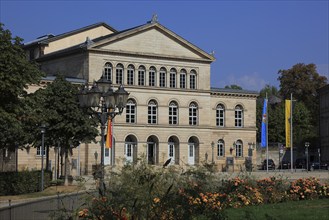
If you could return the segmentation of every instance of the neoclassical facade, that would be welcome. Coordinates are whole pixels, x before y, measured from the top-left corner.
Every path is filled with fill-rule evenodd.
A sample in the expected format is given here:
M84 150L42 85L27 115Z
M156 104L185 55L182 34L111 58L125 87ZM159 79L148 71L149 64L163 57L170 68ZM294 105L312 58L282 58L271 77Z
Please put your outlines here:
M171 157L171 165L184 166L190 166L213 162L217 165L219 171L225 171L229 169L244 170L246 160L256 161L256 151L252 149L256 140L256 99L259 93L252 91L212 88L210 79L211 71L211 63L215 61L213 55L204 51L160 24L155 18L145 24L125 30L118 31L104 23L99 23L55 36L47 35L24 45L28 58L36 60L47 75L43 82L51 82L58 73L62 73L74 83L88 82L90 86L96 80L103 76L112 81L114 88L122 84L130 94L124 113L115 118L113 124L113 132L114 144L112 148L105 150L104 161L106 165L120 165L130 162L135 162L137 158L142 156L146 158L149 164L161 165ZM100 162L100 144L91 144L81 143L80 147L74 150L72 157L72 174L79 173L90 173L93 165ZM29 155L25 152L19 152L19 167L29 166L29 161L39 162L36 149L31 149ZM49 151L51 160L56 161L56 155ZM32 92L37 88L30 87Z

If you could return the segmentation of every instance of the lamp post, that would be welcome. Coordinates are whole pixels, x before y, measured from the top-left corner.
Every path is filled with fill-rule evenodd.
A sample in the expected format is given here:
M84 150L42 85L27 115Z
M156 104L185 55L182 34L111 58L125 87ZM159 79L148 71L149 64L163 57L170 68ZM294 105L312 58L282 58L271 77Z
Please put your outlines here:
M253 142L249 142L248 145L248 156L249 162L250 164L249 165L250 167L249 168L251 172L252 170L253 163L252 162L253 150L255 146L255 143Z
M212 140L211 144L212 150L212 163L214 163L214 146L215 144Z
M46 127L43 123L40 127L40 129L42 137L41 155L41 191L45 190L44 189L44 167L43 169L44 165L44 135L46 131Z
M101 161L100 166L101 170L100 181L100 186L101 190L103 189L104 173L104 148L105 142L104 138L106 125L109 119L113 119L116 115L120 115L123 111L126 105L129 94L122 85L114 92L112 88L112 82L103 76L99 80L94 82L91 89L88 88L88 85L84 85L78 95L80 107L83 108L88 108L92 110L92 114L97 116L101 125Z
M309 168L309 162L308 159L309 161L308 157L309 159L308 154L309 142L305 142L305 148L306 162L307 172Z

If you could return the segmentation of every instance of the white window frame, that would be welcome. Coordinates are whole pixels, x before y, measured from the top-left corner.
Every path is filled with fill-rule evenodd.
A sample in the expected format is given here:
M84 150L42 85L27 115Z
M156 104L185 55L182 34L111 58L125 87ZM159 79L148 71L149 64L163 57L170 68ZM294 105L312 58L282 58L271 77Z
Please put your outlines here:
M112 70L113 68L111 63L106 63L104 66L103 72L104 70L103 74L105 78L106 79L112 81Z
M186 78L187 72L185 70L181 70L180 75L180 88L185 89L186 87Z
M36 148L37 152L36 153L37 156L42 156L41 151L42 147L40 146ZM44 147L43 154L45 157L46 153L46 147Z
M225 157L225 144L223 140L218 140L217 145L217 157Z
M140 66L138 70L138 85L140 86L144 86L145 84L145 74L146 70L144 66Z
M127 69L127 85L134 85L134 75L135 69L133 65L129 65Z
M126 107L126 123L136 123L136 103L131 99L130 98L127 102Z
M217 105L216 112L216 126L219 127L224 127L225 125L225 109L223 105L222 104L218 104L220 105Z
M190 103L189 108L189 125L193 125L193 126L198 124L198 107L196 103L195 102L191 102L193 103Z
M196 81L197 75L195 71L193 70L191 70L190 73L190 89L196 89Z
M156 69L153 67L152 66L149 70L149 86L156 86Z
M244 114L242 106L238 105L235 108L235 127L241 127L239 128L243 127L243 120Z
M121 84L119 85L123 84L123 76L124 68L122 64L118 64L116 67L116 84Z
M165 68L161 68L159 72L159 87L166 87L166 73L167 73Z
M148 124L157 124L157 103L153 100L151 100L148 105Z
M241 141L237 141L235 145L235 153L236 151L235 156L238 157L243 157L243 145Z
M170 71L170 88L176 88L176 81L177 73L176 69L172 68Z
M169 108L169 124L172 125L177 125L178 123L178 106L176 102L172 101L171 103L170 101Z

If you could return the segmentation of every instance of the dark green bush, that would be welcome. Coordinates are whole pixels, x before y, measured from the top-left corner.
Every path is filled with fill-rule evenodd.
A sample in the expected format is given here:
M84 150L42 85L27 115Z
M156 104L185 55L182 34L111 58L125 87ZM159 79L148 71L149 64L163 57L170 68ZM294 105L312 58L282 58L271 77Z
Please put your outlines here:
M40 191L41 187L41 171L23 171L21 172L6 172L0 173L0 195L16 195L35 192ZM50 184L52 173L48 171L44 171L44 188L46 188L51 185Z

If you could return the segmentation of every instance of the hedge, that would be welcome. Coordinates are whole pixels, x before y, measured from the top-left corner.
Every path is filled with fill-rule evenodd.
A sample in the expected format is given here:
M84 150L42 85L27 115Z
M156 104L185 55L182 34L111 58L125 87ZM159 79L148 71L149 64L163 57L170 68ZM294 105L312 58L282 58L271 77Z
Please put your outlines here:
M36 192L40 191L41 187L41 171L23 171L21 172L4 172L0 173L0 196L7 195L16 195L28 193ZM50 184L52 173L49 171L44 171L44 188L46 188L51 185Z

